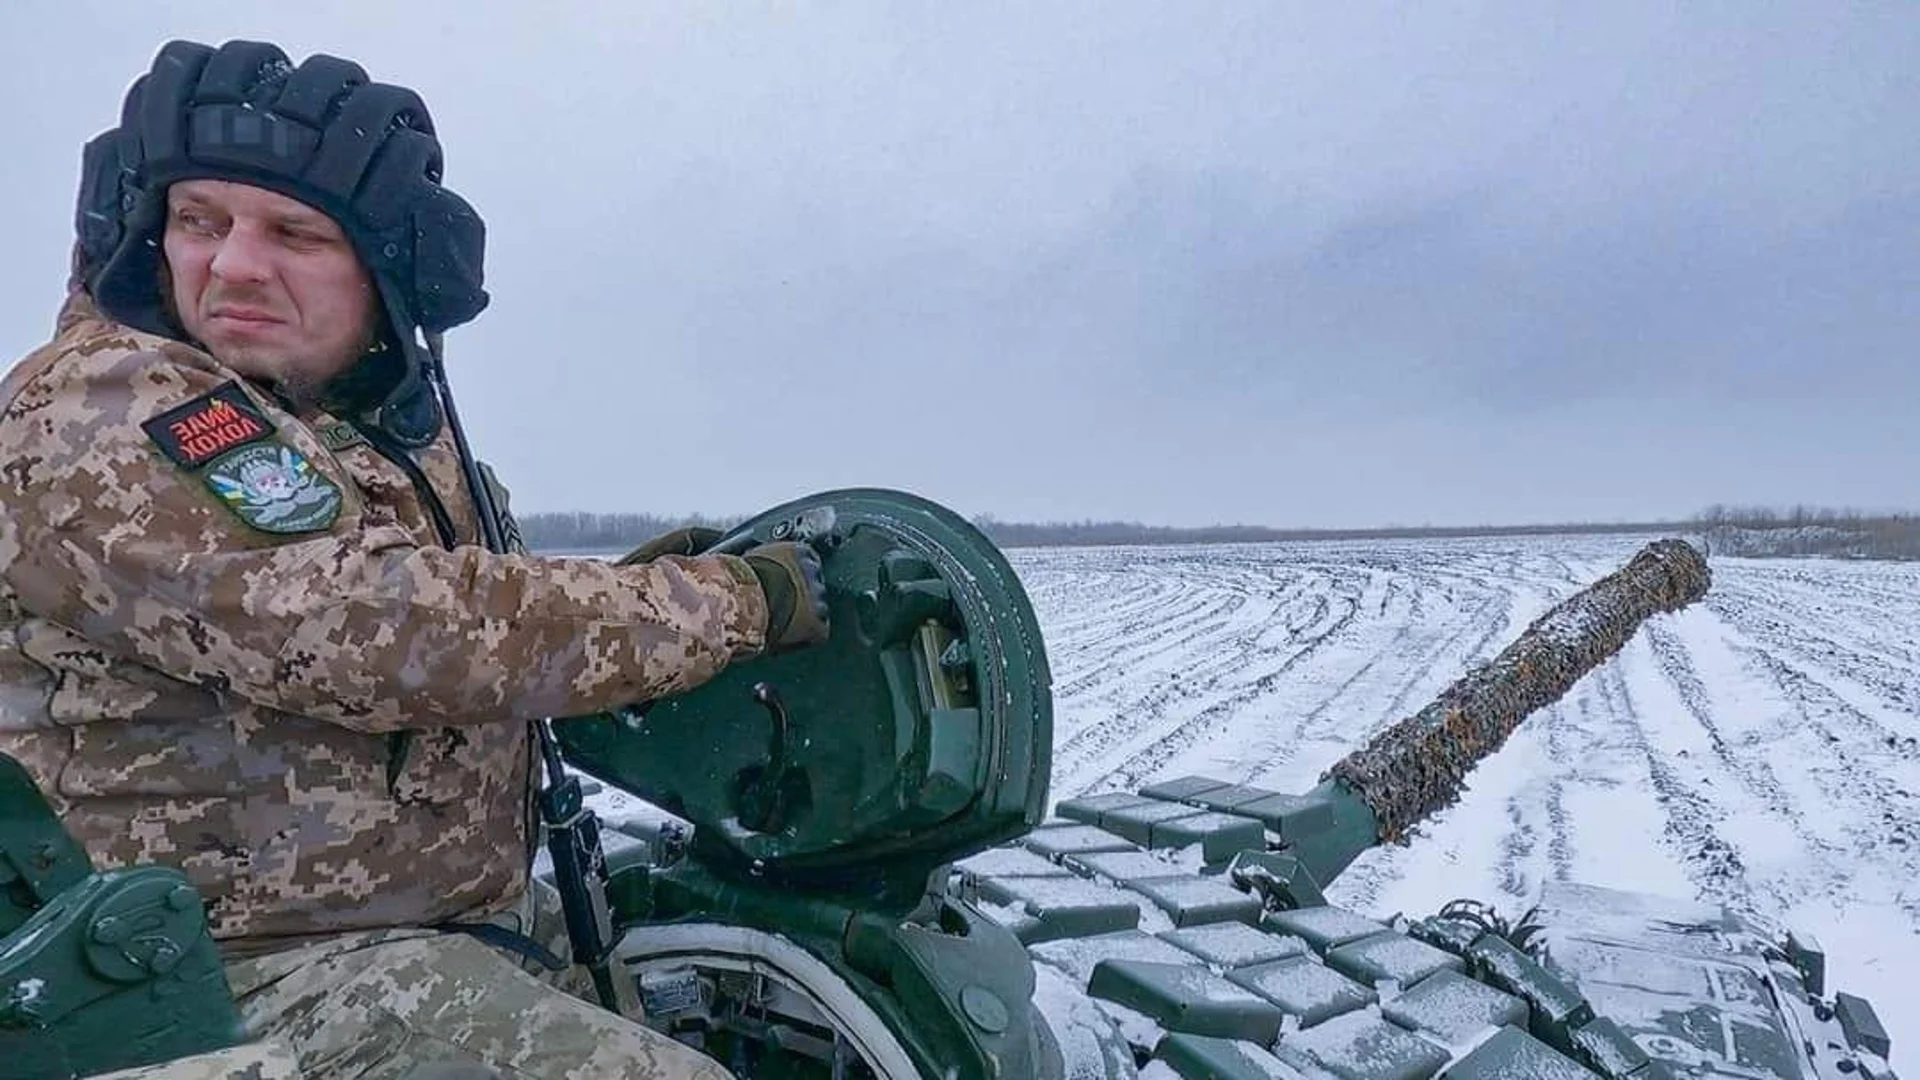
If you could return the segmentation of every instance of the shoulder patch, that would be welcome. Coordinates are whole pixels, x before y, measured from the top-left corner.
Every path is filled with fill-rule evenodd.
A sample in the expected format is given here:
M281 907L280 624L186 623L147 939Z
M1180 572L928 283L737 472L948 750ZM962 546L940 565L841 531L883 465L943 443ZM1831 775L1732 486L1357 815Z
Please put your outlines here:
M270 438L275 432L274 426L237 384L230 381L212 391L145 421L142 426L167 457L183 468L193 470L236 448Z
M203 482L246 524L265 533L290 534L329 529L337 517L343 500L342 491L294 448L271 439L233 449L214 460L203 474Z
M348 421L333 421L319 427L318 433L323 443L329 451L337 452L366 442L364 435Z

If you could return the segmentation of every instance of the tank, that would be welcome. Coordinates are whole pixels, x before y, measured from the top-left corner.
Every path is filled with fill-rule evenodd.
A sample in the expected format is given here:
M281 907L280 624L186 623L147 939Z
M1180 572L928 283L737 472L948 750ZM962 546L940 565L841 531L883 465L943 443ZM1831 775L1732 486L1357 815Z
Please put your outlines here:
M1308 792L1278 792L1196 775L1052 803L1050 677L1042 635L1017 575L987 538L946 508L902 492L859 488L823 493L770 509L722 538L721 548L798 537L822 551L835 630L825 646L740 664L695 691L647 707L554 721L567 764L586 776L603 830L619 977L631 980L642 1021L700 1048L744 1078L1099 1080L1190 1078L1744 1078L1889 1077L1890 1039L1867 1001L1827 987L1820 943L1695 901L1557 883L1516 913L1461 896L1421 914L1352 911L1327 902L1326 888L1369 847L1418 842L1418 825L1456 800L1469 773L1527 718L1614 655L1646 621L1696 601L1711 585L1704 557L1679 539L1653 542L1620 569L1561 602L1424 707L1350 751ZM167 867L94 871L17 771L0 776L0 1060L23 1077L77 1076L148 1064L141 1076L298 1075L269 1047L243 1045L191 887Z

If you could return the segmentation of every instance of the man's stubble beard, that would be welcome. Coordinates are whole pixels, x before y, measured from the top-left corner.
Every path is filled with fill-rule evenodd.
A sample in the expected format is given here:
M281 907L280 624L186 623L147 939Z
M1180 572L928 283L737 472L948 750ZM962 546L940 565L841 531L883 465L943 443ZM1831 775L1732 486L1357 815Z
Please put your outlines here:
M299 373L288 373L274 380L277 393L297 416L319 409L328 396L328 388L332 380L318 381Z
M273 388L277 396L297 415L319 407L326 397L328 386L352 365L352 359L329 366L337 369L335 374L322 378L311 375L300 360L286 357L264 348L243 346L228 348L201 342L200 346L212 355L221 364Z
M386 319L383 306L375 304L360 335L360 345L352 355L319 366L333 372L325 377L312 376L305 364L285 358L273 350L255 346L217 346L188 332L188 339L220 363L250 379L271 386L287 408L297 416L325 407L333 384L352 371L370 351L382 350L382 329ZM185 330L185 320L180 316L171 270L163 259L160 271L161 296L164 310L175 325ZM260 298L243 286L224 290L206 301L207 308L214 302L258 303Z

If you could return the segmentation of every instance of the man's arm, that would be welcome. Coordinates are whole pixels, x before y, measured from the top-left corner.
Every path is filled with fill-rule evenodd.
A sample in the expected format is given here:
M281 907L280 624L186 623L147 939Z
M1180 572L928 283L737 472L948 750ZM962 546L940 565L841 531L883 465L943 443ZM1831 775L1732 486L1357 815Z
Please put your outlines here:
M275 533L288 519L271 520L224 496L209 470L185 468L142 424L217 390L218 374L147 353L105 351L91 356L71 354L21 390L0 420L0 569L26 609L164 673L277 709L371 731L575 714L660 696L700 684L732 658L761 650L768 615L763 591L748 564L734 557L665 558L643 565L421 547L399 526L368 519L352 487L302 431L283 421L271 440L302 456L338 496L338 511L323 523L325 500L309 505L310 532Z

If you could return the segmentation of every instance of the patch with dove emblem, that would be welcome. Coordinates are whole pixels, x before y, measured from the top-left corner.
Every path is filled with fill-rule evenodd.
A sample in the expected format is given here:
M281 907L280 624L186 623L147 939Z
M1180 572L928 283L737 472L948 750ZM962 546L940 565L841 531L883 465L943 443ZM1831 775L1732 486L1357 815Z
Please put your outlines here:
M201 476L204 482L236 516L251 527L267 533L292 534L325 530L336 520L343 500L341 489L319 471L301 453L275 439L245 446L215 459Z

